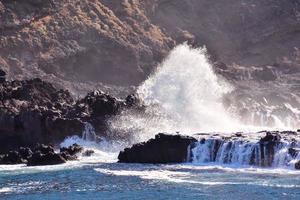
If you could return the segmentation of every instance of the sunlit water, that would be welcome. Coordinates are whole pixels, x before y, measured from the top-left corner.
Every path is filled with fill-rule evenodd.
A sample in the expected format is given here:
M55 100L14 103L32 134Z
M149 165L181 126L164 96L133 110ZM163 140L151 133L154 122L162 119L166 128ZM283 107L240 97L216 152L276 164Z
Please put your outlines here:
M252 168L216 166L204 166L188 164L166 165L150 165L111 163L100 163L78 162L59 166L43 167L26 167L22 166L6 167L1 166L0 173L0 199L26 199L30 200L41 199L165 199L254 199L300 199L300 172L284 169L262 169Z
M94 141L85 141L96 139L93 128L87 125L82 138L74 137L63 142L61 146L67 146L74 142L96 151L94 156L87 158L80 157L78 161L73 161L59 166L27 167L23 165L7 166L0 166L0 199L26 199L30 200L41 199L161 199L233 199L300 199L300 172L289 168L271 168L253 168L242 165L236 165L244 162L236 162L231 165L217 165L217 163L204 163L198 162L170 165L122 164L117 162L117 154L125 145L121 143L110 144L103 141L100 145ZM207 58L205 49L192 49L186 45L181 45L174 49L154 74L139 87L137 92L148 107L144 113L125 112L110 121L112 130L133 133L136 137L132 143L147 140L159 132L173 132L180 131L186 134L201 132L223 131L228 132L246 130L261 130L262 128L250 123L244 125L236 114L231 112L222 104L222 98L234 89L230 84L215 74ZM271 129L286 128L277 124ZM94 134L87 134L86 130L90 130ZM197 148L200 153L204 148Z

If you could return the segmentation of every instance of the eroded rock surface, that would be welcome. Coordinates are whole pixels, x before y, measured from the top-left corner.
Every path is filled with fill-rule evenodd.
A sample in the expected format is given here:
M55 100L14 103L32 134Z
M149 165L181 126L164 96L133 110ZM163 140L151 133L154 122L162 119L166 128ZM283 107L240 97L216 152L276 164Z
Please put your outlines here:
M130 163L178 163L187 161L188 150L188 146L197 140L191 137L176 135L170 135L161 133L156 135L154 139L150 139L150 140L146 142L133 145L131 148L127 148L118 155L119 162Z
M62 142L65 137L72 135L81 135L86 123L89 122L94 125L97 133L101 133L103 137L108 135L107 121L110 117L119 113L123 109L127 109L136 105L132 102L128 103L125 99L123 100L115 98L101 91L96 91L88 94L85 98L75 101L68 91L58 89L52 85L39 79L33 79L31 80L5 82L0 85L0 152L16 149L21 146L32 146L38 143L51 143L56 144Z

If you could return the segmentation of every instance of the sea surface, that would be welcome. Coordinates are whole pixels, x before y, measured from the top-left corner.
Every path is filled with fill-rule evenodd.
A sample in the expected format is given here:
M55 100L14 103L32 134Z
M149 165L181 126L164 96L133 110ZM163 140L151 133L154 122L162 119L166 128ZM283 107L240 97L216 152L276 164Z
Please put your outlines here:
M19 199L37 200L44 199L133 199L141 200L148 199L206 199L229 199L233 200L238 199L300 199L300 171L279 168L273 169L272 168L266 169L241 166L209 165L197 165L189 163L170 165L130 164L117 163L116 160L103 159L97 155L90 158L83 158L78 161L74 161L61 165L51 166L29 167L22 165L4 165L0 166L0 199L14 200Z

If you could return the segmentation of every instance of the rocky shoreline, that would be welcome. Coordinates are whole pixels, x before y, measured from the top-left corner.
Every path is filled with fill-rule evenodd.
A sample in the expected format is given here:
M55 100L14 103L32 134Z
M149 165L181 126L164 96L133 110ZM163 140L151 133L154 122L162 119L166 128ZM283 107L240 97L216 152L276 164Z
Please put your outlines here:
M197 134L192 137L177 135L172 135L161 133L155 136L155 138L143 143L136 144L129 148L127 148L120 152L118 158L120 163L150 163L154 164L169 163L180 163L184 162L205 163L234 164L263 167L287 167L293 165L295 169L300 169L300 148L299 131L296 132L292 131L275 131L271 132L267 131L262 131L253 135L249 134L235 133L231 135L225 134Z
M28 148L21 147L16 151L11 151L6 154L0 156L0 164L25 164L28 166L33 166L54 165L66 163L66 161L77 160L79 153L83 156L89 156L95 153L91 150L84 150L84 148L77 144L74 144L66 148L67 147L60 148L59 153L55 152L54 147L50 145L38 144L33 148L26 147Z
M33 148L37 143L50 144L58 144L64 140L67 136L74 135L80 135L82 132L86 123L92 124L98 134L100 132L102 137L110 138L121 137L127 137L121 134L115 135L108 130L107 120L111 117L121 112L125 109L137 108L137 99L133 94L124 99L119 99L112 96L101 91L96 91L89 93L82 99L75 100L67 90L58 89L51 84L40 79L35 79L19 81L3 81L0 84L0 154L6 153L11 150L15 150L23 146Z
M101 91L96 91L89 93L83 98L75 100L67 90L58 89L51 84L40 79L6 81L4 72L1 74L0 95L0 164L27 164L28 166L41 165L62 164L69 160L75 160L77 154L82 152L83 148L77 145L61 149L58 153L54 151L54 147L61 143L68 136L81 134L87 123L93 126L98 136L109 139L129 138L129 133L115 133L110 131L107 122L110 118L119 114L124 110L133 109L141 111L145 108L135 95L130 95L123 99L116 98ZM161 133L148 141L134 145L121 151L118 157L119 162L130 163L175 163L199 161L204 162L216 162L224 164L230 164L235 162L252 166L269 167L276 165L293 165L295 169L300 169L300 140L299 131L262 131L254 134L248 133L236 133L232 134L216 133L212 134L200 133L191 136L171 135ZM283 157L277 158L280 151ZM85 155L89 155L93 152L86 152Z

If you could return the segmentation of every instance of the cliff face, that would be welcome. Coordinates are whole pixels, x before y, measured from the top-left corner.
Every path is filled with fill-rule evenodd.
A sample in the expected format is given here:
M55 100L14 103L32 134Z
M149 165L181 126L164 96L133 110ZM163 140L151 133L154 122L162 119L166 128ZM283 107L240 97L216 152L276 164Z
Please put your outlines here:
M229 64L235 63L243 65L259 65L270 64L281 61L285 58L289 58L293 57L295 53L299 53L300 39L300 2L297 0L286 1L274 0L253 0L249 1L243 0L230 0L226 1L220 0L211 1L203 0L160 0L157 4L151 18L154 23L166 29L169 34L174 38L178 38L181 31L187 31L194 36L196 45L206 45L211 53L218 59Z
M60 85L71 86L67 83L78 82L99 82L118 85L136 85L143 80L152 69L174 45L172 39L168 37L156 26L152 24L146 16L140 2L93 0L50 0L40 1L36 0L26 1L10 1L2 0L0 4L0 27L1 31L0 40L0 65L8 74L10 78L29 78L37 76Z
M196 46L206 45L212 58L230 65L234 63L245 66L287 64L299 67L300 57L300 4L298 0L283 1L277 0L230 0L225 2L221 0L212 1L202 0L120 0L116 1L106 0L30 0L26 1L10 0L0 0L0 67L6 71L11 79L18 79L38 77L69 89L75 93L84 93L94 87L98 87L99 83L122 86L136 85L143 81L168 52L178 43L187 41Z

